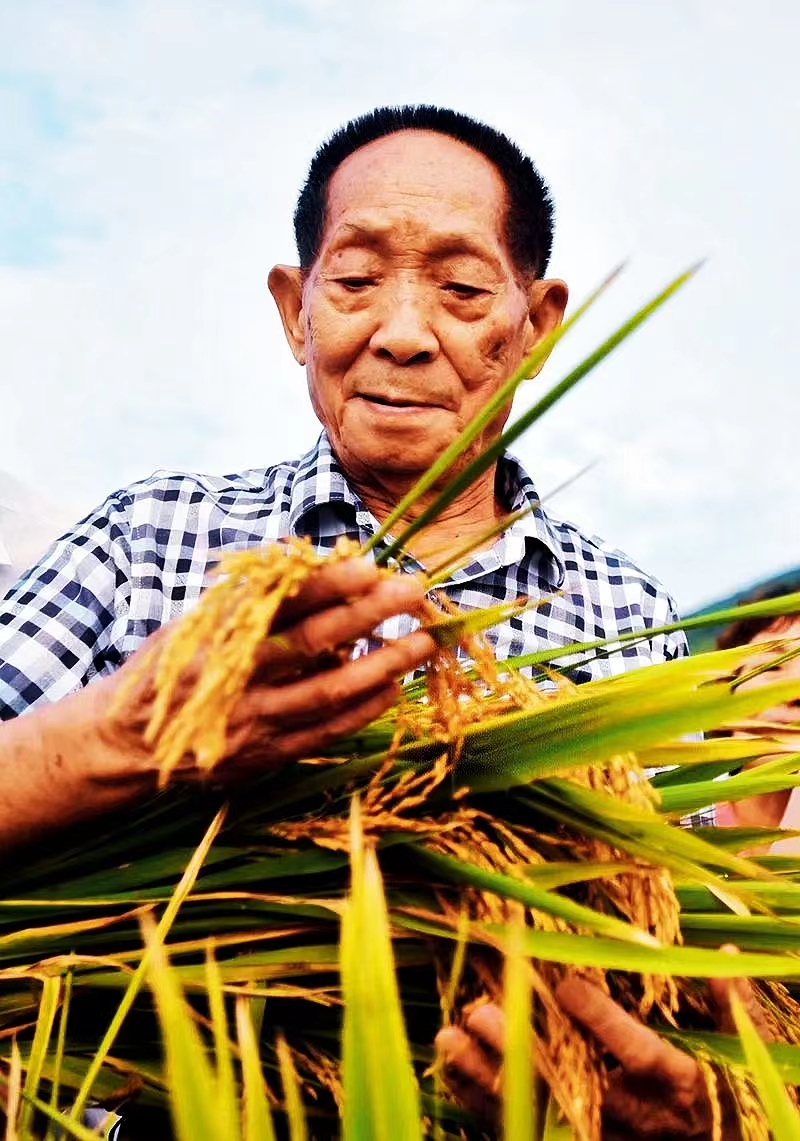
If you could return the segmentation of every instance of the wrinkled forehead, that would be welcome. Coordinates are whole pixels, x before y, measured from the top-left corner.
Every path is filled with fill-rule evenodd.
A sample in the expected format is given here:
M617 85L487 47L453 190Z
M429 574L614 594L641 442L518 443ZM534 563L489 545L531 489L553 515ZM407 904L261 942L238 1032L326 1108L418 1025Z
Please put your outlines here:
M362 177L366 173L392 170L409 179L439 178L443 174L455 183L465 180L486 179L485 185L504 187L503 179L497 167L482 153L466 143L437 131L414 129L405 129L381 137L363 145L346 157L339 165L331 177L331 181Z
M413 232L414 225L453 234L463 233L504 245L507 193L502 176L490 160L464 143L431 131L406 130L371 142L347 157L331 177L327 194L323 243L344 227L358 226L363 230L365 218L375 230L388 230L401 224Z

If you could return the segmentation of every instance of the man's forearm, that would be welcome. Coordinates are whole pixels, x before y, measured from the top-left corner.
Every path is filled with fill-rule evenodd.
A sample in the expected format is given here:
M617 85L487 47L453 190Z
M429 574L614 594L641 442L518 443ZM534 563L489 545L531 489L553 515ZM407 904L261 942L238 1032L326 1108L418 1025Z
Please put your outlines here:
M146 749L122 746L103 734L104 717L112 695L102 681L51 705L46 705L0 726L0 854L53 829L100 815L138 799L156 787L156 778Z
M397 681L431 658L437 646L430 634L419 629L359 658L330 661L332 648L354 645L394 615L417 612L424 597L424 586L411 574L386 577L366 558L333 563L314 572L298 593L284 603L278 618L284 649L265 640L257 668L226 721L225 750L215 770L216 780L239 781L304 756L315 756L335 740L358 731L388 710L397 697ZM116 671L53 705L40 707L0 727L0 852L48 830L116 809L158 788L158 773L153 752L143 741L155 707L157 666L170 626L151 634L144 646ZM197 683L205 663L204 649L183 669L177 693L171 694L170 716L175 714ZM280 685L269 680L271 662L285 667L286 645L304 668ZM201 782L207 774L196 767L191 746L177 778Z

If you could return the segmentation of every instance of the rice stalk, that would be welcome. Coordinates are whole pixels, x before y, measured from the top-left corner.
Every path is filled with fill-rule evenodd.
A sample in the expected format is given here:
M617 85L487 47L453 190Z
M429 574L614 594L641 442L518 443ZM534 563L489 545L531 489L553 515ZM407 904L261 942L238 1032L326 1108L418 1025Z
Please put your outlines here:
M565 973L578 971L667 1035L687 1031L721 1070L707 1071L709 1091L731 1089L749 1138L765 1139L766 1120L741 1052L725 1063L725 1036L713 1033L702 979L734 973L758 978L760 999L783 1043L795 1041L800 958L784 950L800 923L800 863L781 865L737 855L737 845L713 833L689 836L669 823L669 816L710 793L712 779L773 750L775 736L762 726L742 745L674 743L688 730L747 724L760 707L796 698L797 682L765 686L758 696L733 684L747 651L727 651L575 687L560 667L659 632L650 630L497 662L481 631L536 599L459 615L443 597L426 602L419 616L438 643L424 678L409 682L399 707L335 749L267 774L233 801L192 858L217 794L195 798L174 779L191 769L208 775L224 758L231 714L255 669L277 686L309 669L282 634L282 610L325 561L306 543L294 541L227 557L196 610L159 636L121 701L146 691L154 700L146 737L160 766L162 793L129 821L113 821L88 852L83 836L75 847L28 859L16 869L16 899L0 901L0 1055L13 1070L15 1036L27 1040L37 1019L29 981L73 973L68 1041L43 1057L40 1078L79 1092L67 1128L80 1132L76 1118L92 1086L136 1076L144 1095L164 1099L164 1074L147 1045L152 1026L141 984L149 978L173 1022L169 1066L194 1067L206 1087L182 1103L179 1129L185 1136L199 1109L225 1119L217 1135L272 1139L274 1097L263 1074L296 1066L298 1096L290 1109L298 1137L300 1089L313 1136L335 1135L343 1118L347 1136L396 1136L393 1095L401 1088L403 1136L449 1135L476 1127L425 1078L441 1007L456 1024L472 1002L504 1000L504 964L528 956L535 1072L549 1090L540 1115L549 1136L559 1131L557 1107L578 1141L599 1141L606 1065L602 1052L563 1012L554 996ZM470 456L477 420L423 483L435 506L417 514L419 486L371 542L384 574L397 574L405 543L507 445L674 292L686 274L617 331L480 457ZM99 1047L86 1031L82 1003L115 1002L124 996ZM143 953L135 921L167 902L157 936ZM736 959L704 946L723 932L753 942ZM795 781L788 759L744 780ZM678 771L651 785L643 771L659 757ZM800 1061L769 1046L782 1078L800 1071ZM773 615L800 608L795 596L749 609ZM230 1125L232 1103L244 1088L244 1119ZM375 990L391 1032L376 1034ZM346 559L364 552L344 542L327 558ZM338 1026L344 999L345 1059L342 1065ZM236 1044L230 1042L226 1010L233 1005ZM433 588L446 566L440 562L425 585ZM523 379L520 373L501 393L504 400ZM716 624L713 614L680 626ZM344 881L348 861L354 872L349 895ZM411 523L393 538L388 532L401 520ZM515 1116L525 1117L517 1083Z

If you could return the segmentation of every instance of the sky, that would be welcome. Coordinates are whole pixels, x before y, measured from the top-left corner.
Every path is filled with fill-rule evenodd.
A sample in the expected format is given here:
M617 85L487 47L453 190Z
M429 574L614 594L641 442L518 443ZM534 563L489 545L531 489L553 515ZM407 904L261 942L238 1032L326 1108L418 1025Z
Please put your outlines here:
M671 302L528 433L515 448L543 496L593 461L592 469L547 503L549 511L611 541L666 584L685 611L758 578L800 563L796 436L800 413L796 309L800 112L796 68L800 8L791 0L765 0L756 8L739 0L561 0L405 0L401 6L354 0L227 0L223 2L0 0L0 468L76 519L114 490L161 467L223 473L299 456L317 437L303 375L288 351L265 281L271 264L295 260L290 217L315 146L346 119L385 103L436 102L473 114L506 132L534 158L556 197L557 229L551 273L567 280L578 302L623 259L626 271L517 398L520 411L674 275L703 258L702 270Z

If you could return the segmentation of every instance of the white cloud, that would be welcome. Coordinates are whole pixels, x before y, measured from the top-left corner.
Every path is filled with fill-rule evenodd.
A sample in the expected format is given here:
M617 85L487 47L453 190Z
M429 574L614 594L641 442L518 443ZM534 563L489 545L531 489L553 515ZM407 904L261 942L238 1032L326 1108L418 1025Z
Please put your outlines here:
M315 433L301 374L288 355L264 283L271 262L292 259L290 219L293 200L314 146L343 119L381 102L435 100L478 114L505 129L536 156L557 193L559 228L554 267L581 297L621 256L632 256L631 269L550 364L551 379L675 272L706 252L712 259L693 283L523 441L520 452L543 490L596 456L601 463L555 505L624 548L664 579L686 606L800 558L800 526L795 508L797 395L793 253L798 156L793 49L799 22L793 5L772 4L754 25L744 4L599 5L583 0L562 5L408 2L396 10L372 3L91 3L42 1L0 9L0 65L19 86L14 103L32 110L0 146L0 176L29 182L32 200L49 208L30 215L31 232L56 256L0 267L1 465L82 510L114 487L164 465L224 470L278 460L304 449Z

